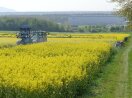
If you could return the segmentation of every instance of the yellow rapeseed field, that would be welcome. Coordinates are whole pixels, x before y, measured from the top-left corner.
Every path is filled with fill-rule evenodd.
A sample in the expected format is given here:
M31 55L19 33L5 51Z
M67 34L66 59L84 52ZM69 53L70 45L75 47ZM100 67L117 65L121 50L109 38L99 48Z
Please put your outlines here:
M76 95L80 93L84 90L88 88L89 83L92 79L94 74L99 71L99 70L103 64L104 65L112 54L113 50L113 45L116 41L123 40L124 38L130 36L126 34L98 34L94 35L90 34L91 37L85 38L49 38L47 43L42 43L27 45L22 45L14 47L0 49L0 98L72 98Z
M17 39L15 38L10 38L4 37L6 38L1 37L3 38L0 38L0 48L13 46L17 44L16 43Z

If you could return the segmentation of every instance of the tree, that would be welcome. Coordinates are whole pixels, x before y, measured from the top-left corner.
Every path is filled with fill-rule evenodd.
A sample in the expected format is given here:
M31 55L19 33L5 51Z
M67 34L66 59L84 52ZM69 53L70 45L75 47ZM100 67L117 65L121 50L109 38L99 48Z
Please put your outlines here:
M112 0L112 2L117 2L119 4L120 8L118 12L118 14L125 16L128 20L127 24L128 22L128 26L132 31L132 0Z

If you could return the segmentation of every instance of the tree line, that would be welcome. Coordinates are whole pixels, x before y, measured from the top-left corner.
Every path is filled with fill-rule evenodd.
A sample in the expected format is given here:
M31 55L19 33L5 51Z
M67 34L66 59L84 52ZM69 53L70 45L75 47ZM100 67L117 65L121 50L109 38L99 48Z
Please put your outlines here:
M105 26L100 25L90 26L91 25L83 26L79 26L75 27L70 25L71 24L67 24L63 23L63 24L52 21L54 20L45 19L37 17L26 17L18 16L20 17L3 16L5 17L0 17L0 30L16 31L18 31L21 26L27 24L25 25L29 25L32 29L33 30L40 30L52 32L122 32L126 31L126 27L117 25L109 25L111 26L103 25Z
M97 32L123 32L128 31L125 26L115 25L103 25L105 26L101 25L96 25L92 26L88 25L90 26L79 26L77 29L77 31L82 32L92 32L90 33L94 32L92 33Z
M6 17L0 17L0 30L5 30L18 31L21 26L24 25L29 25L32 29L33 30L41 30L48 31L53 32L51 31L58 32L64 32L71 31L71 26L67 24L59 24L53 21L48 20L44 19L42 19L31 17L10 17L4 16Z

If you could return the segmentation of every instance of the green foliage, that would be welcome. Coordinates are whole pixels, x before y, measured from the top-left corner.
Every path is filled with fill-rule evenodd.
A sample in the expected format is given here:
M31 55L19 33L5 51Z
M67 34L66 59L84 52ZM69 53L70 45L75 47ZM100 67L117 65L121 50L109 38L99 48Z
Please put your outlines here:
M128 98L131 98L132 94L132 48L129 52L128 58L129 57L128 62L129 66L128 64L128 90L131 92L128 94Z
M114 25L110 26L101 26L97 25L95 26L79 26L78 29L79 32L124 32L125 31L125 27L123 26Z
M128 20L128 27L131 31L132 29L132 0L112 0L113 2L117 2L121 8L119 9L118 14L121 15L125 16Z
M21 25L27 24L31 26L33 30L38 30L51 31L55 31L59 32L64 31L62 32L69 31L71 30L70 25L64 24L65 25L55 23L55 22L48 20L39 18L31 17L0 17L0 30L5 30L18 31Z

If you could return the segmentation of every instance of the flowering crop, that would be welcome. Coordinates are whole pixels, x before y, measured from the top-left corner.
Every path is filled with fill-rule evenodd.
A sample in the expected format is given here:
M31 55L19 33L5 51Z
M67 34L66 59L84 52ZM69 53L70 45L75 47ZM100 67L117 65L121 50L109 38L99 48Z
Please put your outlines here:
M86 89L88 86L89 81L92 80L93 76L101 67L101 66L105 64L111 55L113 46L112 43L109 43L108 40L102 41L104 37L105 40L106 39L112 38L112 35L109 35L110 37L103 35L102 40L98 38L101 35L96 35L97 38L93 41L88 41L92 39L88 38L84 39L80 38L69 38L61 39L63 38L58 39L54 38L48 40L50 41L46 43L41 43L29 45L25 45L25 46L22 45L10 48L6 48L0 49L0 98L71 98L75 95L81 92L81 90ZM125 35L117 35L116 38L121 38L123 41L123 38L127 36ZM97 40L98 42L95 41Z

